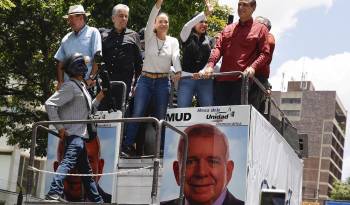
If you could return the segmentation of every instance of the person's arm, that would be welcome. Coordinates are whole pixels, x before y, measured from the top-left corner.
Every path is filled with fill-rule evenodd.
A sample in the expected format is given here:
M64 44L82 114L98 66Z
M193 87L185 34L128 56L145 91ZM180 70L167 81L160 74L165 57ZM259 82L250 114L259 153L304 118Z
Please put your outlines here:
M214 71L214 67L216 64L220 59L222 55L222 45L224 40L223 35L223 31L222 33L217 35L216 40L215 48L213 49L212 50L206 66L203 71L204 72L204 76L205 78L209 78Z
M160 10L161 6L163 2L163 0L157 0L157 1L154 7L153 7L149 16L145 30L145 37L146 43L147 41L146 39L150 39L152 37L154 30L154 28L155 20Z
M181 71L182 71L180 58L180 54L179 43L177 39L176 38L172 38L175 40L172 43L172 63L175 70L175 76L173 77L173 81L175 82L179 80L181 76Z
M244 72L250 77L254 75L257 70L261 68L266 64L270 57L270 46L269 46L267 38L268 34L268 29L264 26L261 31L259 35L258 47L257 50L259 54L258 56L252 64L246 68Z
M185 24L180 33L180 37L182 41L182 42L186 42L189 37L194 26L200 22L201 21L205 20L206 17L203 11L196 16Z
M64 81L64 75L63 66L63 62L59 61L58 60L56 68L57 76L57 81L56 90L59 90L62 85Z
M274 36L270 33L268 35L268 43L270 47L270 62L271 62L273 55L275 47L275 40Z
M157 0L156 5L157 8L160 9L163 3L163 0Z
M102 41L100 33L96 28L92 28L94 29L94 31L91 38L92 38L91 41L92 52L94 53L92 61L92 69L90 73L89 72L89 77L91 76L95 76L99 68L95 60L96 55L98 55L102 56ZM89 78L86 82L87 86L93 86L95 82L93 79Z
M138 78L141 73L143 64L142 56L141 51L141 47L140 38L139 34L135 33L135 46L134 53L135 57L134 72L134 83L133 87L135 85Z
M66 104L72 100L74 96L74 89L73 85L65 83L64 85L63 83L59 90L54 93L45 103L45 108L48 114L49 120L52 121L57 121L61 120L58 114L58 109ZM59 135L61 138L66 135L61 135L65 133L65 130L63 124L55 124L56 129L59 131Z
M213 10L213 8L208 0L205 0L206 7L206 11L200 13L185 24L180 33L180 37L182 41L182 42L186 42L189 37L194 26L200 22L206 19L206 17L210 16Z
M69 35L68 33L62 40L59 48L55 54L55 56L54 57L57 63L56 67L57 83L56 90L59 90L64 81L64 69L63 71L64 62L67 56L66 55L64 48L64 43L68 37Z
M92 114L96 112L99 105L102 100L105 96L103 91L101 90L97 95L93 101L92 102L92 110L91 112Z

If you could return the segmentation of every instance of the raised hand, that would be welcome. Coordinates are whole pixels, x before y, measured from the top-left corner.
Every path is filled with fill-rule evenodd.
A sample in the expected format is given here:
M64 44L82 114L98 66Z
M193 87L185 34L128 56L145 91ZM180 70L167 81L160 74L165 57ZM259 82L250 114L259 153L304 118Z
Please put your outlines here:
M206 16L210 16L212 14L213 10L213 6L211 5L209 0L203 0L205 1L206 9L205 14Z
M161 8L162 4L163 4L163 0L157 0L156 2L156 6L157 8Z

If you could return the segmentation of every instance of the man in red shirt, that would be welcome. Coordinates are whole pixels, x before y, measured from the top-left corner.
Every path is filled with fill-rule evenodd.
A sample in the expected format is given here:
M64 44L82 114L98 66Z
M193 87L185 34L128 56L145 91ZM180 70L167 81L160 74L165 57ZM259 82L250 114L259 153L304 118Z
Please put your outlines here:
M256 71L255 75L265 87L266 91L267 90L268 94L271 94L271 86L268 80L270 72L270 64L272 60L274 50L275 46L275 39L273 35L274 34L268 33L268 37L267 39L270 49L270 55L268 60L264 66L257 72ZM257 85L252 85L252 87L249 100L262 114L265 112L265 107L266 95L259 89L254 89L253 87ZM269 32L271 29L271 24L270 20L265 17L259 16L255 18L255 21L259 22L267 27Z
M268 61L270 54L270 48L267 41L268 29L263 24L253 21L252 15L256 8L256 0L239 0L238 5L238 14L240 18L238 22L229 25L222 31L217 40L216 46L211 53L206 70L207 74L213 73L213 68L222 56L223 58L222 64L220 72L237 71L243 71L250 77L254 76ZM241 81L239 77L225 76L216 78L214 90L214 99L215 105L230 105L241 104Z

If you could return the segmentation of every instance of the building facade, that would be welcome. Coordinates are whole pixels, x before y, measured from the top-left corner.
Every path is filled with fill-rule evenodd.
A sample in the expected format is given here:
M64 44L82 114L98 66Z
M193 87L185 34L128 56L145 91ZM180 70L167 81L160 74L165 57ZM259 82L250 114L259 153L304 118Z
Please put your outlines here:
M18 193L22 190L23 194L27 193L27 176L30 172L27 168L29 161L29 152L25 150L18 148L18 146L11 146L7 145L7 138L3 135L0 139L0 204L9 205L16 204L18 198ZM35 195L40 192L42 192L44 188L39 182L45 176L35 173L33 182L34 181L32 194ZM44 169L46 158L35 158L34 167L40 169Z
M281 109L288 117L288 118L297 129L299 134L304 134L308 136L307 148L308 150L308 156L304 158L303 183L303 201L308 202L320 202L321 205L330 195L333 182L337 180L341 180L342 171L345 136L347 112L337 96L335 91L316 91L311 81L292 81L288 83L288 88L286 92L273 92L273 97L275 98Z

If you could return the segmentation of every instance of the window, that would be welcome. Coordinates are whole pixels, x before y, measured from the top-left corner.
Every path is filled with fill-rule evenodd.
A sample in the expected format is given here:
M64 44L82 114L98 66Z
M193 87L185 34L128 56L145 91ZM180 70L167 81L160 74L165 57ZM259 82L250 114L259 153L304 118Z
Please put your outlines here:
M301 98L283 98L281 99L282 103L283 104L301 104Z
M300 110L283 110L284 113L288 116L300 116Z
M11 160L12 156L10 155L13 153L9 152L1 152L0 155L0 167L2 167L2 169L0 169L0 189L2 189L7 190L8 186L9 183L13 183L9 181L10 171L11 164Z

